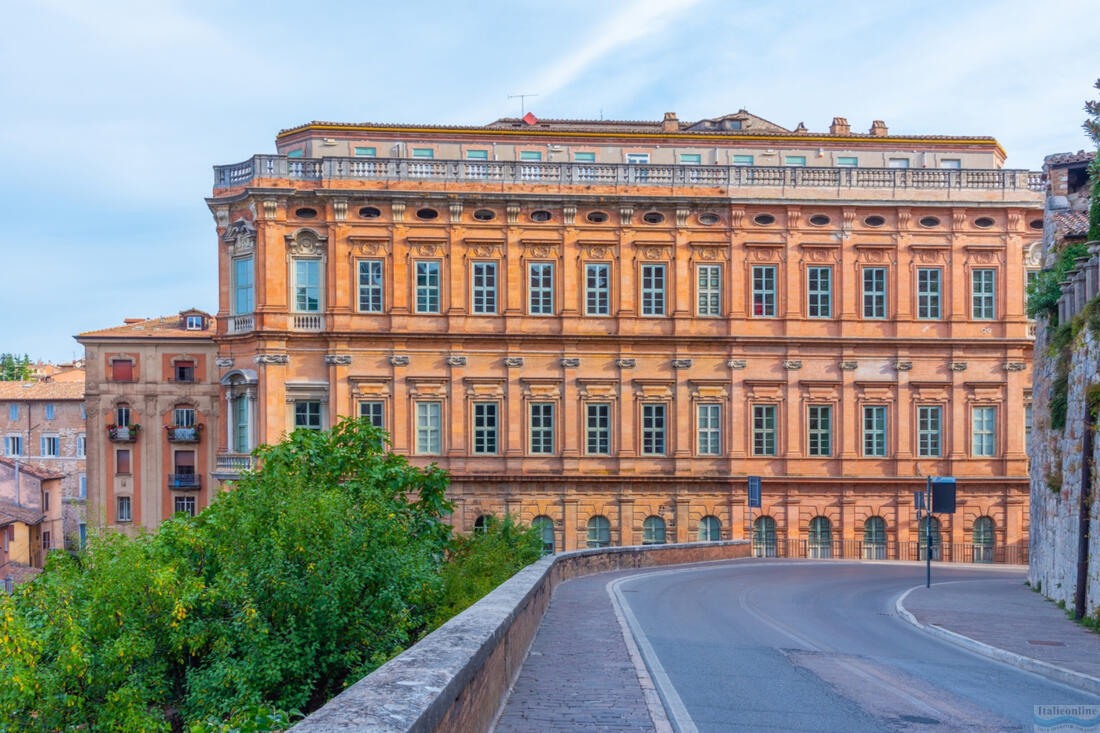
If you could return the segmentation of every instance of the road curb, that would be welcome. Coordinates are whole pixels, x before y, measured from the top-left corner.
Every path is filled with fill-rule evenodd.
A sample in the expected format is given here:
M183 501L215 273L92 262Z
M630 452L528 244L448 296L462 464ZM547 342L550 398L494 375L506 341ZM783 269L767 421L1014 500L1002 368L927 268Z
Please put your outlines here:
M997 647L985 643L933 624L923 624L904 605L905 598L913 591L926 586L918 585L905 591L895 600L895 611L898 616L924 632L983 656L1047 678L1095 695L1100 695L1100 679L1083 673L1077 672Z

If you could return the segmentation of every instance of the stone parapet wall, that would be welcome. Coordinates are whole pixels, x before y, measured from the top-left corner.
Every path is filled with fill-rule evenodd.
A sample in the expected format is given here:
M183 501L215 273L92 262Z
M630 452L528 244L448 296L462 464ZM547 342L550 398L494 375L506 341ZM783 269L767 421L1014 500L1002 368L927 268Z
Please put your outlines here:
M1052 431L1049 409L1057 368L1057 358L1047 355L1045 348L1037 349L1034 369L1033 400L1036 407L1030 452L1031 460L1030 550L1029 581L1051 599L1073 606L1076 583L1080 501L1083 464L1082 450L1087 428L1086 390L1091 384L1100 383L1100 338L1087 327L1082 329L1073 345L1069 371L1066 425L1064 430ZM1100 505L1097 499L1097 471L1093 469L1092 485L1087 613L1095 613L1100 605ZM1050 333L1047 324L1041 324L1040 333ZM1097 447L1093 435L1095 456Z
M748 540L580 550L546 557L524 569L468 609L459 614L413 646L350 687L293 728L297 733L334 733L338 731L485 731L490 728L523 662L556 586L567 579L609 571L748 557L751 548Z

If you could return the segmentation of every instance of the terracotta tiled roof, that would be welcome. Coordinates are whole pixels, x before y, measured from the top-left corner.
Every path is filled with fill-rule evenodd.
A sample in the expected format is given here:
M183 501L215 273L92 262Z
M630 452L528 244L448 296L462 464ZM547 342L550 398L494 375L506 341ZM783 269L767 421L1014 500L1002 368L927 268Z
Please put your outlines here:
M484 132L498 130L513 130L539 132L560 132L627 133L660 135L662 131L662 121L599 120L540 118L536 124L528 125L519 118L501 118L489 124L482 126L367 122L353 123L315 120L278 131L277 138L313 127L344 128L383 128L397 130L427 130ZM827 132L796 132L809 137L863 138L870 140L887 140L899 137L907 139L958 141L995 141L992 136L902 135L877 136L869 133L834 134ZM771 129L717 130L686 130L697 121L678 121L680 133L695 135L730 136L774 136L778 134L795 134L786 131L780 132Z
M47 480L64 478L67 474L57 472L49 471L30 464L20 463L19 465L21 473L25 473L41 480ZM16 462L10 458L0 456L0 464L13 468L16 466Z
M81 370L79 376L71 381L67 378L63 380L52 378L48 381L0 381L0 401L7 400L83 400L85 391L84 374Z
M0 567L0 580L6 577L11 577L14 584L22 583L30 580L42 572L41 569L32 567L21 563L13 562L9 562L7 565Z
M1082 237L1087 235L1089 227L1089 218L1087 213L1083 212L1070 211L1052 213L1051 217L1057 231L1060 236L1076 237Z
M1044 162L1046 166L1053 166L1080 163L1088 163L1096 157L1096 151L1086 151L1080 150L1075 153L1061 153L1049 155L1044 158Z
M181 327L181 316L177 314L144 320L113 327L85 332L77 335L77 339L106 337L111 338L144 339L155 339L172 338L211 339L216 331L216 318L201 311L190 309L183 313L203 314L208 320L207 328L203 330L188 330Z
M45 518L45 514L38 510L32 508L21 506L9 501L4 500L0 500L0 525L5 525L17 521L30 525L35 525L41 522Z

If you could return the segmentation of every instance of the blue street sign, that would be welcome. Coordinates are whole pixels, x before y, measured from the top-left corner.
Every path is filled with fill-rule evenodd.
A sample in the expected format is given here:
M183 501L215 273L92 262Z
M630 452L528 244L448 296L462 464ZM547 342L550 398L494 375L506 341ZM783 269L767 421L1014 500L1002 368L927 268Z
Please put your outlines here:
M936 514L945 513L953 514L956 510L956 479L952 477L933 477L931 483L932 496L931 511Z
M761 477L757 476L748 476L748 506L751 508L761 508Z

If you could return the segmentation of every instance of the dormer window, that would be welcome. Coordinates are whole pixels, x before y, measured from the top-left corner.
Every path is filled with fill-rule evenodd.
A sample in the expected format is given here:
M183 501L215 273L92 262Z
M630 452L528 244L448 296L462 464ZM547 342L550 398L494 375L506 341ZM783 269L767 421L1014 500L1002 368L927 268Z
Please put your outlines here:
M202 315L187 315L185 318L185 326L186 330L203 330L204 326L204 320Z

